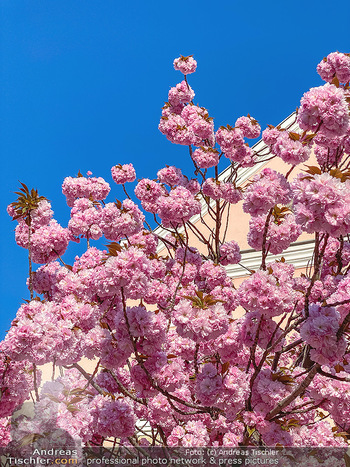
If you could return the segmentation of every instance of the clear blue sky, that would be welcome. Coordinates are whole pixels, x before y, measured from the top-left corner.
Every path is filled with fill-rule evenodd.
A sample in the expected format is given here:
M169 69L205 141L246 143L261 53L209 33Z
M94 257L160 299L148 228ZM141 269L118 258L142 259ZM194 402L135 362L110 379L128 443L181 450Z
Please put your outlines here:
M162 105L166 99L169 88L181 80L181 74L172 68L173 59L179 56L193 54L198 62L198 71L188 78L196 93L195 102L207 108L217 127L227 123L234 124L237 117L249 113L261 122L262 126L278 123L295 110L303 92L322 83L315 70L317 63L326 55L335 50L350 52L349 29L350 5L344 1L340 7L321 0L316 3L266 1L180 1L175 2L135 0L131 2L112 0L2 0L0 8L1 66L0 126L1 156L1 272L0 338L4 336L22 301L29 295L25 285L27 274L27 251L15 245L13 230L15 226L7 215L6 206L13 201L20 180L50 199L57 219L66 227L70 215L60 188L64 177L89 170L111 182L110 167L118 163L134 162L138 177L155 177L157 170L167 164L182 167L187 175L191 175L187 148L170 144L157 128ZM118 187L113 185L113 197L123 197ZM77 250L68 253L68 259L73 258Z

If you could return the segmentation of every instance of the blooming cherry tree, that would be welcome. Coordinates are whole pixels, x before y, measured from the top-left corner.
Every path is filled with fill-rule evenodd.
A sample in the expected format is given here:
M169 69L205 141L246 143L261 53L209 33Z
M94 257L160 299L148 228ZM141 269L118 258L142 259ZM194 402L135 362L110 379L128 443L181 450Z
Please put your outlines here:
M125 190L125 201L106 202L111 186L100 177L67 177L61 186L72 215L66 228L54 221L50 203L23 184L17 200L8 207L9 216L17 220L16 243L29 251L29 299L20 308L0 348L0 445L19 443L30 433L43 441L55 427L65 431L73 439L91 447L111 441L119 445L212 446L347 446L350 438L350 357L349 334L350 312L350 162L350 127L349 106L350 56L338 52L329 55L317 68L326 84L304 94L296 118L300 131L270 126L261 133L266 147L258 152L245 139L259 137L261 128L251 115L239 117L234 124L216 129L207 109L193 104L194 92L186 79L198 66L193 57L179 57L173 64L185 78L170 90L158 128L173 143L187 146L194 165L194 177L186 175L177 167L167 166L159 170L155 179L139 179L134 190L136 199L128 195L127 185L137 180L132 163L112 167L112 179ZM227 213L232 205L242 202L242 210L250 215L248 244L261 253L260 270L248 271L246 278L238 287L229 276L226 268L241 261L240 245L234 240L226 241ZM267 254L281 254L304 232L314 237L314 254L306 271L301 275L283 258L272 262ZM240 169L252 166L278 157L291 166L285 174L265 167L243 186L237 184ZM36 411L32 419L22 416L11 428L11 417L33 391ZM61 375L40 387L39 365L51 362L62 369ZM62 258L70 242L86 241L87 250L70 265ZM294 167L307 161L314 150L319 166L300 166L297 177L290 180ZM218 166L223 159L230 166L225 179L220 178ZM110 242L104 251L91 243L103 237ZM94 370L89 373L81 362L84 356L94 362ZM202 216L200 229L193 219L194 215ZM159 227L152 230L148 223L152 217Z

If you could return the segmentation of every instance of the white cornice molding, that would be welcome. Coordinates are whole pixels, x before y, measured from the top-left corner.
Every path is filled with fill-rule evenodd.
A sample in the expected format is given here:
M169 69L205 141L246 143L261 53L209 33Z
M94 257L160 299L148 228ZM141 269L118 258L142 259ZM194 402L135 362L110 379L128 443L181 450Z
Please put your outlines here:
M274 262L284 257L287 263L292 263L296 269L302 269L307 267L312 257L314 249L314 240L307 240L309 241L304 241L292 243L282 254L277 255L267 254L267 262ZM229 277L233 278L244 277L248 275L250 269L255 271L260 268L262 255L261 251L257 251L252 249L241 251L242 258L240 264L230 265L225 267Z

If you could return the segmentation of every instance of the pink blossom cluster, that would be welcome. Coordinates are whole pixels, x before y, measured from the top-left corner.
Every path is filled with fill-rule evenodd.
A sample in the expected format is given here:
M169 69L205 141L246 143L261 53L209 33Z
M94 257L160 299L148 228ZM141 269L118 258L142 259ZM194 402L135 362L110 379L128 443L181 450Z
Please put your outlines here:
M196 264L187 263L176 261L172 266L170 270L172 274L172 276L180 281L182 285L186 286L190 284L197 279L198 275L198 268Z
M63 267L56 261L51 261L51 262L38 268L33 275L32 280L33 287L34 291L39 294L43 294L47 297L53 297L54 294L58 292L58 288L56 282L59 283L63 279L69 274L69 270Z
M243 145L236 148L231 152L229 153L225 153L225 156L230 159L231 162L235 163L235 162L241 167L253 167L258 160L254 151L250 148L248 144Z
M222 199L232 204L238 203L242 198L242 191L234 186L234 184L227 182L217 181L212 178L207 178L203 183L202 188L202 192L204 196L208 196L212 199L217 200Z
M258 138L260 134L261 130L261 128L259 124L256 120L249 116L242 116L237 119L235 123L235 128L238 128L242 130L244 137L249 138Z
M107 203L102 210L100 217L100 227L106 239L113 241L118 241L125 237L134 235L140 232L143 228L143 224L145 217L138 207L133 201L127 199L123 201L122 206L119 206L115 203Z
M279 350L284 344L285 340L282 335L282 331L278 325L270 318L260 314L259 312L249 312L242 317L230 323L227 333L219 337L216 341L218 351L223 361L233 364L232 370L235 370L235 366L245 368L249 360L250 350L254 344L258 332L257 349L257 355L261 352L259 349L265 349L269 346L273 346L275 350Z
M194 105L190 103L190 104L186 106L181 113L181 116L184 120L189 129L200 139L204 141L210 141L212 144L214 141L214 128L213 119L209 115L207 109Z
M232 287L232 283L230 283L230 279L225 279L221 285L211 288L210 293L212 297L216 300L220 300L228 314L233 312L237 308L236 295L236 290Z
M27 361L15 361L10 359L3 351L4 346L2 342L0 356L0 376L1 374L0 385L1 400L0 411L0 418L4 427L7 426L6 417L10 416L14 411L22 405L22 403L30 397L30 392L33 388L33 378L30 373L33 369L33 366ZM36 374L40 379L40 371ZM2 446L0 437L0 446Z
M197 394L201 401L205 405L211 405L215 404L217 398L222 390L223 383L222 376L218 373L218 369L211 363L207 363L203 365L201 373L197 377L196 381L197 389Z
M111 171L112 177L115 183L120 184L124 184L128 182L134 182L136 178L136 173L134 168L132 164L116 164L118 165L112 167Z
M178 144L185 145L208 146L213 147L215 143L213 122L205 108L197 106L193 104L194 93L192 89L189 85L185 76L185 80L170 89L168 96L168 101L163 108L162 115L158 129L172 142ZM197 64L192 56L186 57L181 56L174 61L174 67L185 75L194 72ZM213 157L211 157L211 162L204 161L204 164L212 164Z
M179 109L188 103L192 101L195 95L193 91L187 84L185 81L183 81L170 89L168 95L168 101L171 106L171 108L175 109Z
M110 297L120 293L121 287L123 287L127 297L136 299L142 297L147 288L148 282L148 276L150 268L150 264L149 260L142 250L132 246L129 249L122 251L116 256L111 256L106 260L104 264L96 268L94 272L93 283L94 288L99 298Z
M44 302L33 300L27 304L23 304L18 311L17 316L3 343L3 350L8 356L16 361L28 361L33 363L42 364L55 360L59 364L69 364L74 363L80 360L83 354L82 343L82 332L73 328L73 322L68 319L60 319L60 308L55 302Z
M268 128L264 130L262 134L264 143L268 146L271 152L275 155L279 157L285 162L292 165L297 165L309 159L311 152L311 144L309 140L298 133L285 130L278 127L269 126Z
M42 294L47 298L59 302L67 296L74 294L77 299L91 301L95 298L96 291L94 284L95 267L100 266L105 258L106 253L91 246L81 257L76 256L72 271L67 267L62 266L57 262L52 262L37 269L33 276L33 288L37 293Z
M158 393L149 399L148 410L147 418L152 426L156 426L157 424L161 423L162 428L168 435L171 430L175 427L177 422L172 416L172 409L170 404L168 400L164 394Z
M329 448L330 451L327 458L325 458L323 464L330 466L338 465L340 461L338 452L336 450L332 450L331 447L339 448L348 446L346 442L342 437L334 437L334 431L332 431L332 426L327 419L318 423L317 429L311 425L310 427L304 426L301 427L293 433L291 446L313 446L317 448L322 446ZM308 462L305 455L300 459L301 465ZM331 452L338 454L338 456L332 456ZM319 462L315 459L314 465Z
M96 177L87 178L85 177L80 176L76 177L66 177L63 182L62 189L63 194L67 197L67 203L69 207L73 207L74 201L78 198L91 198L95 201L105 200L110 191L110 185L101 177L96 178Z
M184 105L193 98L194 94L191 88L187 89L187 84L182 81L181 86L181 101L178 95L180 92L180 88L177 94L169 92L169 105L166 105L163 109L162 115L159 126L159 130L172 142L177 144L202 146L203 145L214 145L214 128L212 119L205 108L196 106L191 103Z
M327 136L322 133L317 133L313 138L313 142L314 142L316 146L320 146L324 148L334 151L340 148L339 147L344 145L346 147L346 151L347 153L349 137L349 131L346 135L342 136L332 136L334 137Z
M89 270L101 264L105 254L106 254L106 250L99 250L95 247L91 247L80 256L76 256L73 265L72 271L75 273L79 273L79 271L86 273Z
M185 424L184 427L180 426L176 426L172 431L169 437L169 446L183 446L188 447L199 446L207 446L209 442L209 437L208 432L206 427L202 421L198 420L199 421L190 421Z
M61 309L61 317L66 320L69 320L74 323L76 327L86 332L95 327L97 323L101 316L101 311L97 305L93 303L93 304L77 299L76 295L70 294L61 299L60 303Z
M229 241L231 242L227 242L220 246L220 261L223 266L230 264L238 264L241 259L240 249L238 243L234 241Z
M177 355L184 359L188 361L192 359L195 351L195 346L196 346L195 342L190 339L181 337L177 332L175 328L170 328L167 334L168 348L168 352L171 354Z
M72 236L68 229L61 227L56 220L52 219L53 212L50 203L45 199L40 201L35 209L30 210L29 216L27 220L23 217L17 217L18 224L15 229L15 238L18 245L24 248L28 249L29 245L29 235L31 242L31 261L41 264L49 262L64 254L70 241L72 240ZM14 219L17 215L16 210L10 204L7 209L9 215Z
M314 151L317 159L318 164L324 169L328 170L333 167L334 168L339 167L343 161L346 156L350 151L350 131L349 129L346 135L339 137L339 136L331 138L325 137L322 133L318 133L313 139L314 143L316 143Z
M87 333L86 333L84 342L85 348L85 356L90 359L98 358L105 369L112 369L120 367L126 364L127 360L131 355L133 351L132 345L129 336L124 332L123 337L118 340L106 329L106 326L97 325Z
M165 334L167 323L164 314L160 312L156 314L148 310L143 306L139 306L137 307L128 307L126 311L126 315L121 311L117 314L115 324L117 328L116 337L122 338L129 333L134 337L139 339L139 344L148 355L158 351L165 339Z
M49 262L64 254L68 246L71 236L68 230L62 227L53 219L48 226L44 226L34 232L31 238L32 250L32 261L41 264Z
M256 272L243 282L239 288L237 294L237 299L240 305L248 311L251 312L257 312L267 317L272 317L287 313L292 311L295 296L290 283L284 283L280 284L273 274L268 273L270 272L260 270Z
M350 302L348 302L350 295L350 282L349 277L345 276L346 277L340 277L338 278L335 291L327 298L328 303L340 303L336 308L336 309L340 316L342 320L346 318L347 315L350 311ZM328 293L330 292L328 287L327 289ZM349 254L349 248L347 253Z
M184 145L200 144L200 139L195 137L194 133L188 129L184 120L180 115L173 113L172 112L169 116L163 115L158 128L172 143Z
M272 262L267 264L268 268L271 268L273 274L280 283L284 283L288 282L291 283L293 282L293 277L295 272L295 268L293 264L285 262L286 261L282 259L282 257L280 261Z
M175 259L180 262L183 263L185 259L186 261L187 262L196 266L199 268L202 264L202 257L197 248L192 247L186 248L179 246L178 246L175 252Z
M289 214L277 221L272 217L270 218L266 230L266 215L257 216L252 218L249 223L248 242L249 246L257 250L262 250L263 243L265 237L265 244L268 251L273 254L279 254L288 248L291 244L297 240L301 233L301 226L296 223L294 214Z
M195 197L197 196L199 191L200 191L200 185L197 179L195 178L189 179L185 176L184 175L183 184L182 182L179 186L186 188L189 192L189 193Z
M255 162L255 155L252 149L245 143L244 138L255 138L259 136L260 132L260 127L257 121L249 116L247 117L242 117L238 118L234 127L228 125L219 127L215 134L216 141L221 147L221 149L225 156L233 162L236 162L243 167L253 166Z
M169 306L170 301L174 293L174 289L170 284L165 281L158 279L154 279L149 282L148 287L144 295L144 299L147 304L156 304L167 313L167 310Z
M287 131L281 131L278 136L272 148L273 153L279 157L285 162L292 165L297 165L301 163L305 162L309 159L311 152L311 146L309 142L300 140L300 136L297 140L295 137L296 133L290 133Z
M283 130L278 127L274 127L270 124L262 133L262 141L271 149L276 142L280 134Z
M257 411L266 414L276 403L278 401L290 394L291 388L287 385L277 379L273 378L273 373L270 368L264 368L259 374L257 378L256 385L257 389L254 394L254 405L258 405L259 409ZM273 431L273 425L268 425L265 427L269 430Z
M58 224L56 220L51 220L48 225L43 225L31 233L31 258L34 263L43 264L51 261L64 254L71 239L71 234L68 229L64 228ZM28 249L29 227L24 221L20 220L15 230L15 236L17 244Z
M182 300L174 307L173 318L173 322L179 335L183 337L192 339L196 342L200 342L216 338L227 331L228 327L228 321L227 314L223 306L219 303L203 309L193 306L189 300Z
M337 262L337 258L341 257L342 265L344 267L348 266L350 262L350 243L344 240L340 241L332 237L330 237L327 242L323 258L322 271L321 277L323 279L330 274L334 277L337 273L339 269L339 266Z
M39 202L38 207L31 212L31 222L32 228L36 230L42 226L45 226L49 224L53 216L53 212L51 208L51 204L46 200L43 200Z
M178 186L173 186L169 193L165 188L164 185L153 180L148 179L144 179L139 182L135 189L135 194L141 202L143 208L148 211L159 215L165 225L181 223L187 221L194 215L200 213L201 205L195 196L201 188L197 180L191 180L186 182L175 167L168 167L160 171L160 177L163 181L167 180L171 186L174 182L179 182Z
M218 165L219 161L219 152L215 149L209 146L202 146L198 148L192 153L192 158L199 168L208 168L213 167Z
M338 148L326 147L322 145L316 145L314 151L318 163L320 167L331 167L337 165L341 160L343 155L343 151L339 152Z
M293 280L293 288L296 292L298 296L298 300L296 306L296 311L303 314L305 311L305 296L308 295L308 304L313 303L318 303L327 301L332 293L337 288L337 284L338 280L333 276L328 276L323 281L319 280L314 281L311 289L308 293L311 283L309 278L303 276L301 277L295 277Z
M210 292L215 288L221 286L228 286L226 285L232 286L231 282L224 267L219 264L215 264L212 260L204 261L200 267L199 271L202 281L202 285L206 291Z
M243 210L253 216L258 216L265 213L277 204L286 204L290 202L291 198L291 192L289 184L283 175L269 168L264 168L259 174L255 175L252 182L245 191L244 196Z
M239 334L238 338L242 345L249 347L253 345L258 332L258 346L264 349L274 344L274 350L280 350L285 342L282 335L282 330L274 320L269 317L263 316L258 312L248 312L240 319L239 328Z
M201 207L200 203L186 187L178 186L170 191L169 195L160 197L158 204L157 212L165 227L188 221L193 216L201 212Z
M39 202L36 208L31 210L30 212L31 226L33 230L38 229L43 226L47 226L50 222L53 216L53 212L51 208L51 205L46 199L39 201ZM18 215L17 211L11 203L7 208L8 213L14 220ZM23 222L23 218L20 217L17 219L20 224Z
M232 153L236 149L244 144L244 135L242 129L232 127L228 125L227 127L221 126L217 131L215 135L217 143L221 146L222 151L226 154Z
M133 435L135 428L135 418L133 409L131 404L123 399L122 401L116 400L111 400L111 398L99 395L94 398L92 405L94 406L97 420L97 431L101 436L106 437L126 438Z
M228 432L226 433L225 433L222 439L223 446L231 446L229 447L240 445L238 444L242 442L242 438L241 433L239 434L237 434L233 432Z
M337 52L333 52L323 59L317 66L317 71L323 80L331 83L336 76L341 83L346 83L350 81L350 58L349 54L346 54Z
M339 313L332 307L323 307L316 304L312 304L309 309L309 316L301 326L300 331L301 337L312 347L310 355L313 360L323 365L334 365L339 362L341 362L347 346L345 337L337 338L337 332L339 329Z
M157 208L157 202L159 198L167 193L165 189L161 184L149 179L142 179L137 185L135 189L135 194L142 204L143 208L147 210L147 211L156 212Z
M350 389L350 382L334 379L331 383L329 379L322 375L317 375L310 386L310 393L321 407L328 411L337 424L347 430L349 429L349 411ZM341 371L336 373L334 369L328 367L327 369L340 378L347 378L348 371Z
M200 185L197 179L193 178L187 181L186 179L185 188L187 188L190 192L191 194L196 195L200 190Z
M217 405L226 411L226 420L229 421L234 420L240 412L244 409L245 403L249 393L249 377L245 371L237 366L230 366L228 370L223 377L223 389L219 395L217 402ZM232 424L230 427L231 431L235 431L237 436L240 437L241 431L231 429L236 425ZM243 428L239 425L238 425L239 429Z
M183 176L181 170L173 166L166 166L166 167L158 171L157 176L160 183L168 184L169 186L173 186L177 185L182 184L183 180Z
M156 254L158 242L156 235L145 230L139 232L128 237L130 244L144 250L145 254L148 255L152 254Z
M91 238L95 241L102 236L102 231L100 225L100 217L102 209L100 205L95 206L93 202L85 198L79 198L74 203L71 213L71 218L68 224L68 228L72 235L78 237Z
M326 232L335 237L346 234L350 229L350 203L349 192L350 183L348 180L343 182L327 173L323 173L309 177L302 174L299 174L292 184L293 197L296 222L301 226L302 230L309 233L318 232Z
M194 92L185 80L169 90L168 101L163 108L159 129L170 141L177 144L198 146L192 156L195 163L200 168L209 168L218 165L219 153L214 149L215 138L226 157L242 166L246 167L254 165L255 159L255 154L244 141L244 137L251 138L257 138L260 133L260 127L257 121L250 116L237 118L235 127L228 126L219 128L215 135L213 122L206 109L193 104ZM181 57L174 62L175 69L180 69L185 75L194 71L188 64L197 64L191 57Z
M188 370L187 372L185 361L180 357L175 358L168 361L166 356L164 360L164 365L159 369L153 373L156 381L160 386L165 388L167 391L172 392L186 385L189 377ZM157 365L161 364L161 357L157 356Z
M178 70L185 75L193 73L196 71L197 64L196 60L193 59L193 56L179 56L181 57L175 59L174 62L174 66L175 70Z
M350 123L349 110L348 104L343 90L332 84L326 83L324 86L312 88L302 97L298 114L298 123L301 129L313 132L318 131L329 137L342 136L349 130Z
M11 418L9 417L0 417L0 447L4 447L8 445L11 441L12 440L11 433Z
M233 162L238 162L243 167L251 166L254 165L254 154L250 147L244 143L244 137L247 133L247 129L243 126L243 129L236 127L232 127L228 124L226 127L222 126L215 132L216 141L220 146L225 156Z

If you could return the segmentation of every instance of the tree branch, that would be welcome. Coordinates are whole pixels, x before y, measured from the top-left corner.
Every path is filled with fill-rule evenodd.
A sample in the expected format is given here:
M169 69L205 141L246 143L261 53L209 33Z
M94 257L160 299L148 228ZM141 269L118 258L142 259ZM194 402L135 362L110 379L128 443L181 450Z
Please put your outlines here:
M283 399L277 404L275 408L270 411L266 416L266 420L270 420L276 416L281 410L287 406L299 396L309 385L315 376L321 366L320 364L315 364L310 369L309 373L306 377L291 394Z

